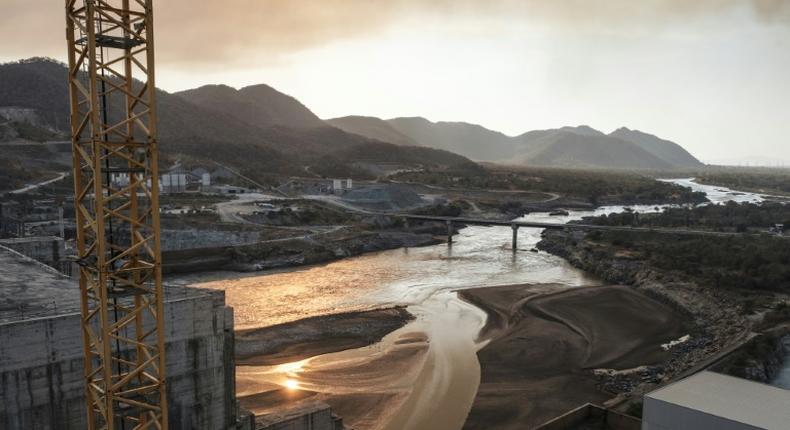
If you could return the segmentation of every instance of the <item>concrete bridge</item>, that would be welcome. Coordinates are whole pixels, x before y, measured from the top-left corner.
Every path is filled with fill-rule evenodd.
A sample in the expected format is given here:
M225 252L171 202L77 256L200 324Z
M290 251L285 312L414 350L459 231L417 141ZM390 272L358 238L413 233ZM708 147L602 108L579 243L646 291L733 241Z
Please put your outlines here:
M437 222L446 223L447 227L448 244L452 244L453 224L488 226L510 226L513 234L512 241L513 250L517 250L518 232L520 227L557 230L610 231L652 233L700 236L722 237L739 236L758 236L762 233L748 233L720 232L704 230L662 228L619 226L609 226L580 223L554 223L527 221L510 221L472 218L435 216L406 214L387 214L391 216L395 216L407 220ZM775 236L786 238L788 236Z

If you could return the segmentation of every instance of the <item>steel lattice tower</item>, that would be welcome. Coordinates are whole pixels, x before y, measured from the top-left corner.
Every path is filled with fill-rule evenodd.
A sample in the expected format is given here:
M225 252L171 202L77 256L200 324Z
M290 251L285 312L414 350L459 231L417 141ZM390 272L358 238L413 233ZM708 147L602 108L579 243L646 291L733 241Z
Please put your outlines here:
M80 271L88 428L92 430L167 428L163 311L160 250L153 27L151 0L66 0L66 6L73 163L78 260Z

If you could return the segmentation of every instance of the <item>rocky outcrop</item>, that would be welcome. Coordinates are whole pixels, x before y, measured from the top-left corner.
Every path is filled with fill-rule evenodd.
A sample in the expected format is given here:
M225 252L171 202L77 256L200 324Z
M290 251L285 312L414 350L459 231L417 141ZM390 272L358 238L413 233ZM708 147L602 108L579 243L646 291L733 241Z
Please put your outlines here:
M786 364L786 360L790 352L790 329L786 328L758 335L742 348L714 367L716 371L763 383L769 383L773 381Z

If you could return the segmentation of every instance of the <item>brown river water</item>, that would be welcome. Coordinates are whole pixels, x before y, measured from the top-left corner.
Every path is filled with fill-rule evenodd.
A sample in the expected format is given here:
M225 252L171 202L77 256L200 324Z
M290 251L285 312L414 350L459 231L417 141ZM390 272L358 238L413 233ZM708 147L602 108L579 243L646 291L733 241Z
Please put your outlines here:
M481 378L476 353L485 344L477 338L486 321L485 312L459 299L455 291L460 289L514 284L553 284L558 289L601 284L598 280L547 253L530 251L540 239L541 229L519 229L519 251L514 253L511 248L511 229L506 227L468 227L455 236L453 244L387 251L350 258L318 266L243 277L232 273L210 274L211 280L196 286L225 290L227 303L234 308L236 329L256 328L320 315L403 305L417 318L372 346L313 357L302 361L274 366L237 366L238 396L254 394L280 386L294 391L305 390L335 396L352 396L361 393L377 395L380 400L357 412L356 422L350 423L359 429L417 429L456 430L462 427L474 399ZM697 185L689 180L674 181L707 192L714 203L730 200L759 201L759 196L735 194L723 188ZM528 214L523 220L565 222L587 216L623 211L623 207L605 207L595 211L573 212L568 216L550 216L546 214ZM654 206L631 206L635 211L648 212L658 210ZM202 275L193 279L207 279Z

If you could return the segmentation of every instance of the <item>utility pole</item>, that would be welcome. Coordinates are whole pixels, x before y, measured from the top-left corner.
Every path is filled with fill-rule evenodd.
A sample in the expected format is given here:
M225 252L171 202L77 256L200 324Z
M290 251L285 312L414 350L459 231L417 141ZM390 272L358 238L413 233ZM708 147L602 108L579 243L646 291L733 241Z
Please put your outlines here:
M68 45L74 191L75 197L77 261L79 266L88 430L168 429L165 377L164 317L160 241L153 21L151 0L66 0L66 33ZM126 173L130 179L128 184L112 184L113 173Z
M65 235L64 212L64 199L60 198L56 198L56 203L58 207L58 212L59 232L60 238L65 242L66 238Z
M517 246L518 238L518 233L519 225L518 225L514 223L514 224L511 225L512 233L512 248L513 252L517 252L518 250Z

